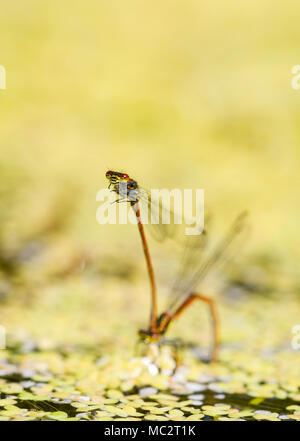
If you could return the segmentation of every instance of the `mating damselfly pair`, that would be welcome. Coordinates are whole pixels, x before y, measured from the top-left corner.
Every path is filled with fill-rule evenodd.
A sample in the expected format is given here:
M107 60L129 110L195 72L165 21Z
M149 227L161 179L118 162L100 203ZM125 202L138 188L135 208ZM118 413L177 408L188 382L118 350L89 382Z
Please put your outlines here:
M127 174L110 170L106 172L106 177L109 181L109 187L120 197L115 202L128 202L134 211L136 218L147 266L151 289L151 309L149 327L145 330L139 330L139 336L143 339L148 339L152 341L158 341L162 339L170 325L177 318L192 304L197 300L205 302L209 308L212 326L211 360L216 361L220 339L219 318L214 300L204 294L196 292L197 286L216 264L221 261L232 247L237 238L244 229L246 213L239 215L223 239L210 251L208 255L204 252L207 244L208 234L206 229L191 242L191 236L187 236L191 246L185 256L185 264L179 274L174 285L167 308L163 313L158 314L157 301L157 292L155 276L147 240L142 219L140 206L143 201L149 204L152 211L156 205L152 203L148 191L145 198L145 190L141 189L136 181ZM173 232L169 225L160 224L158 239L162 240L171 236ZM158 209L165 209L158 204Z

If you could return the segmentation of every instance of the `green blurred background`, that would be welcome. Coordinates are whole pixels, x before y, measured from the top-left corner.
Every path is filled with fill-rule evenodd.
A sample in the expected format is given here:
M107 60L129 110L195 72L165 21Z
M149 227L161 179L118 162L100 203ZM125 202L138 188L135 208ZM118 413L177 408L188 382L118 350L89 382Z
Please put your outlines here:
M7 90L0 90L0 137L1 141L0 182L1 303L1 321L12 335L19 333L75 341L113 341L134 335L137 324L144 324L148 317L148 287L139 240L135 229L123 226L101 226L96 223L97 191L106 186L105 171L109 169L126 171L147 188L204 188L206 200L215 217L216 231L224 231L235 215L245 208L251 213L251 233L245 259L253 270L244 269L241 274L253 284L262 282L261 292L274 291L275 301L271 311L256 295L247 308L256 310L255 323L265 330L267 324L261 319L269 314L269 320L282 320L284 324L284 340L289 341L291 328L299 314L299 263L299 190L300 92L291 88L291 67L299 63L299 2L289 0L281 4L267 0L247 2L228 1L168 0L162 1L121 0L51 1L28 0L24 2L1 2L0 29L0 64L6 68ZM247 325L240 310L234 333L225 320L224 338L231 338L236 330L253 338L253 322ZM141 305L145 306L143 314L138 313ZM295 320L285 320L295 314ZM244 333L239 328L243 321Z

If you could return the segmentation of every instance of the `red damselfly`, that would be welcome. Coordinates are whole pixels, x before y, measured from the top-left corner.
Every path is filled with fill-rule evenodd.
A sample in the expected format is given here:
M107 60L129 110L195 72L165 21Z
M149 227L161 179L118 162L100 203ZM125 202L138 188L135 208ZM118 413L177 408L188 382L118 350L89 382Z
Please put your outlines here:
M109 186L119 197L116 202L124 201L129 202L136 215L137 222L147 266L151 289L151 307L150 320L148 329L138 331L140 337L144 339L148 339L152 341L160 341L164 336L171 323L181 315L187 308L197 300L204 302L208 305L212 324L212 329L211 360L215 361L217 357L220 340L220 333L219 318L215 302L213 299L201 293L196 292L197 286L216 264L221 261L232 247L241 231L243 231L246 217L245 213L239 215L223 239L207 254L203 253L206 247L208 235L206 230L201 234L197 236L188 236L186 240L188 252L185 253L185 265L181 268L185 268L179 274L173 287L168 306L163 313L158 314L157 305L157 289L153 266L141 216L140 203L144 197L146 191L141 189L136 181L131 178L128 174L109 170L106 173L106 177L109 181ZM163 229L162 234L168 235L168 229ZM147 191L147 203L152 202ZM150 209L156 206L152 204Z

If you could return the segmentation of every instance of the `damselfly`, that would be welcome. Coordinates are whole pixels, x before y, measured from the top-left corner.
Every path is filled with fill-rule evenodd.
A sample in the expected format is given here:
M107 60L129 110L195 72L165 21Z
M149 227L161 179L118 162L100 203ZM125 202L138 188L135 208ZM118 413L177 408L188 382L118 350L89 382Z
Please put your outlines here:
M129 202L136 215L138 228L142 242L151 288L151 307L150 320L148 329L138 331L139 336L144 339L148 339L152 341L160 341L164 336L171 323L176 319L192 304L197 300L205 302L209 308L212 326L211 360L216 361L220 339L219 319L215 303L213 299L195 291L197 286L216 264L221 261L230 249L243 229L245 221L245 213L239 215L223 239L210 251L208 255L203 252L206 246L208 236L206 231L195 237L188 236L187 242L190 242L188 252L185 253L185 263L184 268L188 270L180 272L172 290L169 305L163 313L158 314L157 305L157 291L155 277L148 245L141 216L140 207L140 203L145 192L139 188L138 182L130 178L129 174L108 170L105 177L109 180L109 186L119 197L118 202L124 201ZM152 204L152 209L156 206Z

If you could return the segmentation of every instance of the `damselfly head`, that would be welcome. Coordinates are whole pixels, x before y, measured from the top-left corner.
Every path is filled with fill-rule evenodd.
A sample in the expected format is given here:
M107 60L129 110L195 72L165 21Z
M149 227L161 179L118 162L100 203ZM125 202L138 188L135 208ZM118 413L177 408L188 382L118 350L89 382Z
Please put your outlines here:
M128 174L114 171L110 170L109 169L106 173L106 178L110 180L111 182L115 182L115 183L119 181L130 181L130 178Z
M138 185L136 181L130 178L128 174L109 170L106 173L106 177L109 181L109 185L108 189L112 187L112 191L118 194L125 200L127 199L132 202L137 202L139 198L139 192Z

